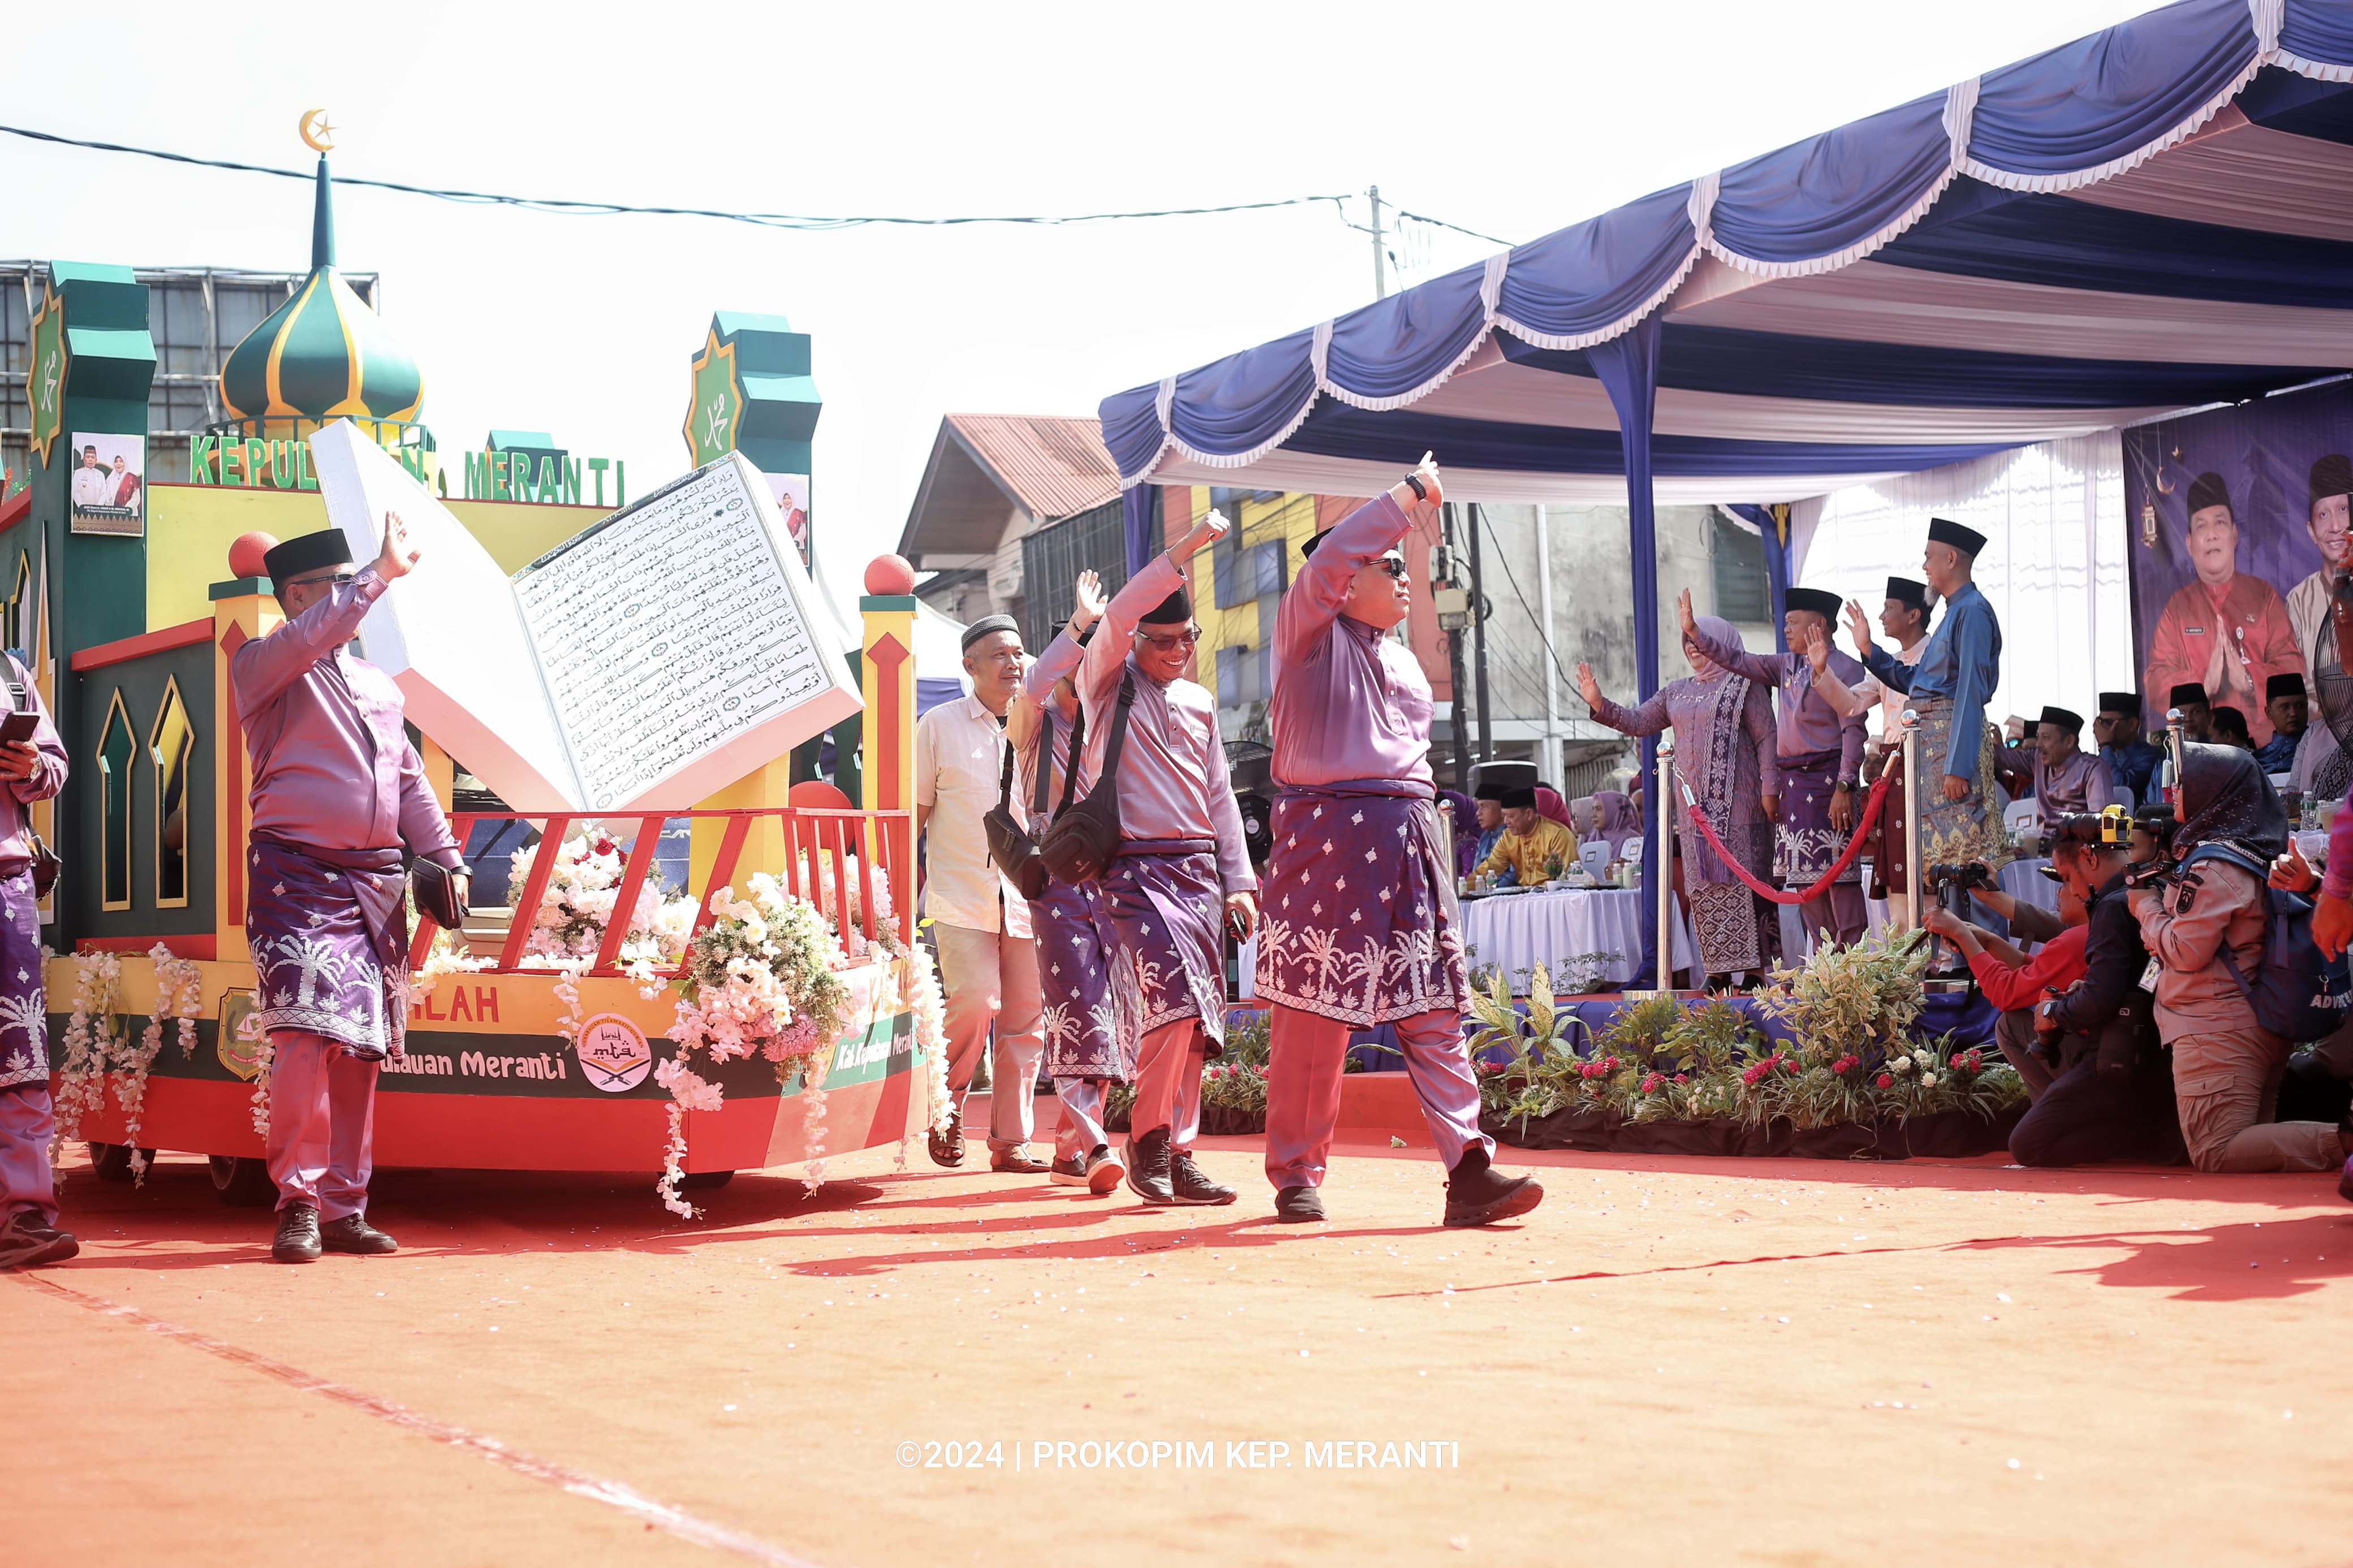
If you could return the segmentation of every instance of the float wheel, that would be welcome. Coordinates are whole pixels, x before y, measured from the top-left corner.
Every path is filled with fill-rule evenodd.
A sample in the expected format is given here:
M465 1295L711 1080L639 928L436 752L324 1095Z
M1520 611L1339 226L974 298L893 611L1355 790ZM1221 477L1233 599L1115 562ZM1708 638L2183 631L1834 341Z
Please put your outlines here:
M711 1190L723 1187L731 1182L736 1173L730 1170L684 1173L680 1184L684 1190Z
M131 1145L91 1142L86 1145L96 1176L102 1181L111 1183L128 1183L133 1180ZM140 1152L151 1166L156 1152L152 1149L142 1149Z
M227 1205L240 1207L273 1206L279 1194L275 1184L269 1176L265 1161L257 1158L212 1155L207 1157L209 1174L216 1192Z

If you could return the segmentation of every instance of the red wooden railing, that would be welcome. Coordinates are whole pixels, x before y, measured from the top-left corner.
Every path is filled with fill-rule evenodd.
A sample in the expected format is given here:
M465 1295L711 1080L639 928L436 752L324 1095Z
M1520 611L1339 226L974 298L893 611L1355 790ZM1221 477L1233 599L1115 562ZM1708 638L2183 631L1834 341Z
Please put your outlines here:
M778 821L787 858L779 879L786 891L823 909L829 889L834 929L839 937L849 909L852 878L858 893L858 929L871 943L877 935L874 891L879 879L889 889L899 942L912 947L915 931L913 822L912 813L786 806L636 813L515 814L454 814L448 818L453 835L461 846L480 821L523 821L539 825L542 835L514 907L512 922L490 973L519 972L534 917L551 880L559 847L573 824L595 824L617 839L632 822L638 825L600 950L586 975L614 975L632 911L652 867L663 824L675 819L724 821L715 858L701 887L691 889L700 906L692 933L699 935L713 922L709 895L733 881L751 827L764 819ZM420 912L410 952L411 969L422 965L438 927ZM682 973L683 963L656 970L669 979Z

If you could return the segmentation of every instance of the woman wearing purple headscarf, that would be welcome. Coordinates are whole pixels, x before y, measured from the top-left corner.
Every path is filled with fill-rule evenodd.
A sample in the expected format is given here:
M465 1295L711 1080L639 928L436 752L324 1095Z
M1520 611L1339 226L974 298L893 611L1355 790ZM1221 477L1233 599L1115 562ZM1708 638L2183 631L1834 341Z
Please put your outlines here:
M1580 843L1607 843L1612 860L1623 859L1626 844L1641 840L1643 829L1629 797L1621 792L1605 789L1592 796L1596 819L1596 828L1581 837Z
M1622 708L1603 696L1588 663L1577 666L1578 689L1598 721L1629 735L1642 736L1674 729L1677 773L1688 784L1728 850L1759 880L1770 876L1779 782L1774 721L1767 689L1711 662L1686 638L1683 650L1694 674L1669 683L1639 708ZM1713 980L1765 969L1778 952L1778 921L1772 910L1733 875L1684 813L1678 815L1685 895L1698 939L1702 964ZM1696 623L1705 635L1736 647L1737 633L1719 617L1703 616Z

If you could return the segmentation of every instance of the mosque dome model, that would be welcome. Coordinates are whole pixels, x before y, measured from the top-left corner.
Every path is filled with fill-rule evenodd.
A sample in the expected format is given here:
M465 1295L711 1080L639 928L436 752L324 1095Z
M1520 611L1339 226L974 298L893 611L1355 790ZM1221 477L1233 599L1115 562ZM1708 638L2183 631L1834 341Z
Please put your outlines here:
M422 374L383 321L345 283L336 268L328 162L322 153L317 169L311 270L294 294L238 344L224 364L219 389L227 413L251 435L302 435L337 418L407 423L415 420L422 400Z

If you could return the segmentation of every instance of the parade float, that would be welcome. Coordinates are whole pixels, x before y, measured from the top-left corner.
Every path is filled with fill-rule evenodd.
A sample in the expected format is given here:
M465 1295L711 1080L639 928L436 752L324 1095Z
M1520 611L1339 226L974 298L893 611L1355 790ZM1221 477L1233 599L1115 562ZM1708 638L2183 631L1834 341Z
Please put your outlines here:
M870 569L856 643L812 584L793 496L746 458L764 412L805 457L816 407L800 337L798 377L744 374L744 363L795 346L776 319L716 317L694 376L693 473L615 510L602 504L607 463L512 449L467 454L463 500L422 423L422 376L335 271L327 162L321 148L311 273L222 366L223 421L193 442L189 484L145 483L142 445L156 362L146 288L125 268L54 262L33 329L29 481L0 503L1 628L47 701L72 763L65 792L33 815L67 868L43 910L48 1015L0 1026L48 1049L61 1140L87 1142L101 1176L139 1178L151 1151L202 1154L231 1202L272 1199L261 1162L269 1072L245 933L248 753L227 674L236 649L281 619L259 557L271 541L338 525L359 562L373 559L381 510L399 509L427 552L417 577L370 612L360 650L399 680L428 778L477 876L477 904L458 933L416 925L406 1051L382 1075L374 1143L377 1166L657 1173L665 1202L739 1169L797 1163L817 1180L826 1155L905 1142L940 1106L937 983L914 935L913 576L894 556ZM791 782L790 753L831 733L848 753L862 722L865 764L856 804L828 782ZM612 596L627 550L666 555L626 605Z

